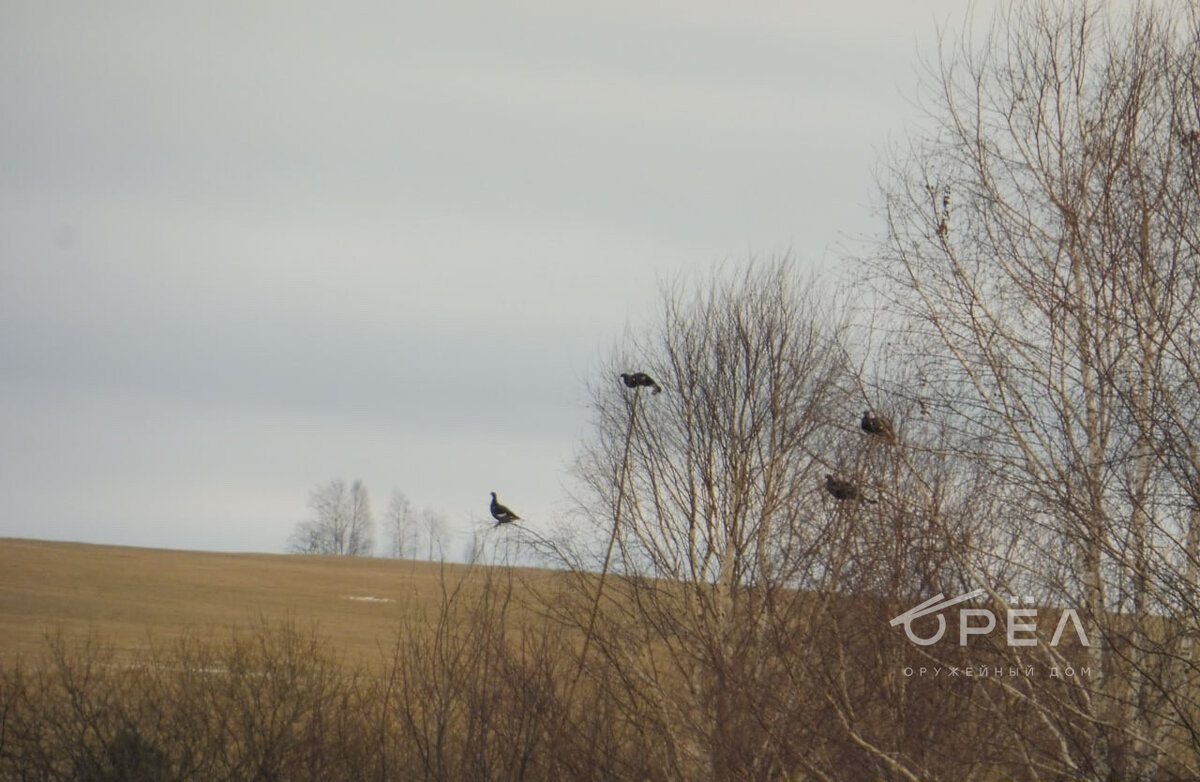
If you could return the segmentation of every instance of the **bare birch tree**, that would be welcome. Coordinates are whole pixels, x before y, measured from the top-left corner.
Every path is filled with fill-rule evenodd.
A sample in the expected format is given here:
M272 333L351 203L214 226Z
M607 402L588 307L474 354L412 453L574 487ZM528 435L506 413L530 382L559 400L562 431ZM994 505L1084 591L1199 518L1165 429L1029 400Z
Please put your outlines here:
M664 291L661 328L633 344L604 374L610 381L593 389L597 428L581 459L578 472L586 488L585 509L607 543L598 554L599 584L589 578L591 612L584 611L584 660L595 686L624 681L625 708L664 739L651 761L665 779L779 778L798 767L791 751L811 729L806 699L794 686L775 653L780 637L792 635L797 644L804 635L802 588L821 582L824 564L820 555L836 526L864 511L865 504L834 514L820 482L832 459L828 421L841 417L839 382L846 379L834 338L836 324L820 304L812 281L801 282L788 262L752 264L736 275L718 275L693 288L681 284ZM664 390L659 394L621 385L618 375L645 370Z
M900 159L885 184L889 239L866 275L905 329L893 347L918 371L920 388L892 388L927 407L952 430L956 455L986 469L1008 489L992 494L1009 507L995 518L1020 545L1003 564L1053 604L1079 608L1093 643L1083 661L1092 674L1060 686L1017 691L1042 726L1037 737L1023 737L1033 772L1144 779L1165 768L1182 777L1200 775L1200 751L1194 722L1200 702L1193 638L1196 632L1198 547L1196 423L1200 423L1200 377L1195 372L1200 321L1200 191L1197 187L1200 132L1197 12L1191 4L1018 5L1000 17L985 40L946 50L930 72L927 107L932 126ZM995 573L995 557L976 572Z
M427 507L420 512L419 523L427 560L432 561L444 559L444 542L448 529L448 522L444 512Z
M314 490L310 495L309 506L312 512L311 518L298 523L289 541L289 549L297 553L368 556L373 552L373 522L368 491L361 480L357 480L348 488L344 480L336 479Z
M385 522L390 540L390 552L392 557L400 558L415 559L418 552L419 526L418 517L406 495L400 491L393 491L385 515Z

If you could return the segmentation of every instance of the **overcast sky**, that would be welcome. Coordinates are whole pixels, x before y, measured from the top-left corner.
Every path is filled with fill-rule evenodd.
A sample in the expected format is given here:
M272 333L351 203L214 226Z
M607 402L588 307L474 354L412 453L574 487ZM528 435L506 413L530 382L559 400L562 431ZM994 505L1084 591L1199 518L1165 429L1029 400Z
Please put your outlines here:
M0 535L209 550L280 552L318 483L362 477L381 517L393 489L446 515L456 531L449 554L484 520L492 489L534 527L549 527L566 506L567 468L587 428L586 380L625 331L652 322L659 281L749 257L791 252L802 266L835 267L847 246L881 229L870 208L879 156L919 117L912 106L920 50L931 47L937 23L961 21L961 0L851 0L844 2L372 2L0 2Z

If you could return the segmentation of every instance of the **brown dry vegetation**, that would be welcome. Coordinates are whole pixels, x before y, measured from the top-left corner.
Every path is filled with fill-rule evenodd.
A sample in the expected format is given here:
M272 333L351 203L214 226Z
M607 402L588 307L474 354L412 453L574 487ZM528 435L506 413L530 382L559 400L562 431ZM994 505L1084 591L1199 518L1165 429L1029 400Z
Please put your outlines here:
M511 568L486 568L342 557L234 555L4 539L0 554L0 779L58 780L540 778L550 756L533 748L545 743L572 650L569 637L529 611L525 600L564 574Z
M991 779L1022 764L1019 751L1042 751L1019 693L997 712L995 686L982 680L904 676L904 666L1012 664L995 638L928 657L885 623L905 606L886 600L782 590L772 597L783 609L765 626L739 619L727 641L760 646L711 674L705 644L693 640L688 611L698 597L683 584L611 577L587 658L580 655L597 579L577 573L306 556L231 555L5 539L2 546L3 663L0 667L0 780L100 780L709 779L715 749L731 779L907 779L896 769L924 768L926 779ZM972 715L999 713L1026 738L1020 743L998 738L990 722ZM1012 682L1069 698L1073 684L1048 680L1044 669L1036 680ZM697 686L724 705L719 733L705 726L709 695L697 699ZM762 596L750 590L734 612L760 610ZM395 603L350 601L347 595L391 598Z

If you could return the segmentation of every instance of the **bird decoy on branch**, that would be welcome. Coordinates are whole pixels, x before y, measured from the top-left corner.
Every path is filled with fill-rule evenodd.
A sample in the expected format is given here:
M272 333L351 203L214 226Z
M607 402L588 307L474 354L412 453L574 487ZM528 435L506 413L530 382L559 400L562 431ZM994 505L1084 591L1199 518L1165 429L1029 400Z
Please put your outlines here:
M879 437L889 444L894 444L896 441L894 429L890 420L884 416L874 415L868 410L863 413L861 421L861 427L863 431L871 435Z
M496 493L491 491L490 513L497 522L496 526L507 523L512 523L522 518L505 506L497 501Z
M824 487L829 494L839 501L855 500L859 500L874 504L877 501L865 499L857 486L850 481L844 479L834 478L831 474L826 474Z
M621 373L620 377L625 385L629 388L647 387L652 389L655 394L661 393L662 389L650 376L643 372L636 372L632 373Z

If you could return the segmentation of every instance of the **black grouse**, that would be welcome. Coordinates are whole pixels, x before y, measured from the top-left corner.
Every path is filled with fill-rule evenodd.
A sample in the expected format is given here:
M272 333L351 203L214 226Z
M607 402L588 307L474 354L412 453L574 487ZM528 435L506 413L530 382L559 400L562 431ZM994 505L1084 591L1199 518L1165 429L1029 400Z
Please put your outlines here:
M889 419L883 416L872 415L869 410L864 412L861 421L861 427L864 432L878 437L891 444L895 444L895 436L894 429Z
M835 478L831 475L827 474L825 477L825 489L836 499L840 501L853 500L863 500L869 503L874 503L876 500L864 500L859 489L855 484L847 480Z
M522 518L506 507L497 501L496 492L491 492L490 513L496 519L497 525L514 522Z
M661 393L662 389L650 376L643 372L636 372L632 373L621 373L620 377L626 386L630 388L646 387L651 388L655 394Z

